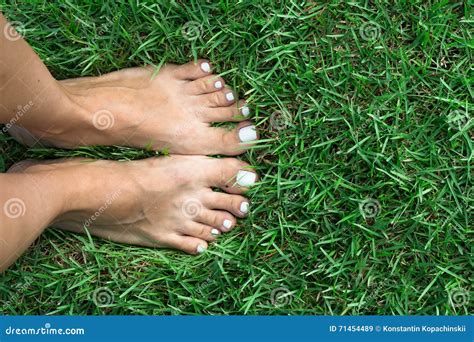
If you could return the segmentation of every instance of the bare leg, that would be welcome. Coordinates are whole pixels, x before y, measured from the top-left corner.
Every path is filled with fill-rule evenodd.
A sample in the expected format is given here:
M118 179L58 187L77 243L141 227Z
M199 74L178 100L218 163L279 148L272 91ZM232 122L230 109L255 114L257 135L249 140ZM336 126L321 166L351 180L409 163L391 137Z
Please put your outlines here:
M21 38L4 34L4 32L11 32L12 28L4 26L9 25L0 13L0 121L9 127L13 124L23 124L29 127L46 127L40 129L48 132L52 136L59 133L64 134L72 128L67 125L58 126L54 124L66 111L67 98L61 90L60 85L53 78L42 62L25 41ZM45 119L48 123L44 123Z
M71 188L65 189L61 187L66 181L64 172L56 172L48 174L25 175L21 174L0 174L0 270L2 271L18 258L39 235L50 222L61 213L68 211L69 200L74 197Z

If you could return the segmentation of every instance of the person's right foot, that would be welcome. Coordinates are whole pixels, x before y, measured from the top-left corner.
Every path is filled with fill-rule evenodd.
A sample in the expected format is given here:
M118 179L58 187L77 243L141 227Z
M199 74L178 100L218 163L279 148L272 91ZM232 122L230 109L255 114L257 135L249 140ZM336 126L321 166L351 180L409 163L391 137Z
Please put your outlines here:
M85 225L91 234L119 242L155 247L169 247L179 249L191 254L203 253L208 247L208 242L215 240L217 236L234 228L236 224L236 217L243 217L249 212L249 201L240 195L257 180L257 174L250 170L248 164L232 158L218 159L201 156L172 156L127 162L78 160L44 162L26 161L14 165L8 172L23 173L43 173L44 177L65 178L56 176L62 171L75 181L64 185L73 196L64 204L66 213L57 219L51 226L82 233ZM228 193L214 192L212 188L220 188Z
M18 140L27 145L33 145L37 140L46 145L67 148L88 145L118 145L142 148L148 147L157 150L167 149L171 154L202 155L237 155L246 151L257 138L256 129L248 119L250 110L245 101L237 101L237 94L226 87L223 78L212 74L210 63L204 59L182 65L169 64L162 67L155 76L153 67L125 69L97 77L88 77L72 79L58 82L64 93L64 101L56 104L61 109L57 116L43 113L44 119L37 122L35 127L29 127L20 120L9 131ZM213 122L240 122L235 129L211 127ZM32 107L32 111L39 107Z

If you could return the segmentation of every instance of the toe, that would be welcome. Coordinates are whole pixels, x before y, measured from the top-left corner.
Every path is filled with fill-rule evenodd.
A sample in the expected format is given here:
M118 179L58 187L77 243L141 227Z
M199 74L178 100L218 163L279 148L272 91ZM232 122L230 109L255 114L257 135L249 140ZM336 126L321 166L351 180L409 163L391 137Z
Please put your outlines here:
M254 142L259 139L258 138L258 134L255 126L250 123L252 122L245 122L238 126L238 135L240 143L246 144Z
M246 216L249 212L250 208L250 204L249 200L242 196L238 195L234 195L218 192L213 191L205 195L203 199L203 203L206 207L214 209L224 210L236 216L241 218Z
M195 61L197 62L192 61L186 64L179 66L174 70L176 78L184 80L194 80L210 75L212 67L209 61L202 59Z
M205 224L192 221L187 222L183 228L180 232L185 235L190 236L201 239L207 241L214 241L217 235L219 235L219 231L215 228L211 226Z
M201 254L205 252L208 248L208 244L205 240L190 236L186 236L174 235L170 238L169 245L170 247L178 249L190 254Z
M248 106L244 100L240 100L237 104L225 107L211 108L207 108L203 109L202 116L205 122L237 122L245 120L250 114L250 110Z
M230 230L234 227L236 222L235 217L228 212L219 210L209 210L207 209L202 211L197 218L198 221L204 224L218 229L219 232L226 232ZM216 232L211 231L212 235L218 235L219 233L215 234Z
M198 99L203 107L217 108L218 107L226 107L236 102L236 96L234 92L230 89L226 87L224 89L208 94L202 96Z
M258 134L255 127L249 120L238 124L237 128L231 129L224 127L206 127L199 132L198 138L202 141L206 141L208 148L207 154L223 154L232 156L242 154L252 146L258 139Z
M215 75L210 75L195 80L191 82L186 83L185 86L186 92L192 95L198 95L212 93L224 89L225 84L223 79L219 76Z
M246 191L258 181L258 175L251 169L250 165L237 159L229 158L223 159L216 159L213 161L214 165L210 165L210 171L207 175L208 187L218 187L229 193L242 193Z

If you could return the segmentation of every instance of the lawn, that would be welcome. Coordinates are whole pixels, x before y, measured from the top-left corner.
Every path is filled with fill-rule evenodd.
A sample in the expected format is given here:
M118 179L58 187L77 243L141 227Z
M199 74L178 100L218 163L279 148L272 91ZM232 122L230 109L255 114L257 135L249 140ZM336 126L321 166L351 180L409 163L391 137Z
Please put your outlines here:
M126 67L167 62L183 63L198 57L209 58L231 86L252 105L262 142L241 158L256 166L262 181L251 192L252 212L233 232L222 237L204 254L195 258L179 252L127 246L85 236L48 229L19 261L0 277L0 312L7 314L236 314L287 315L320 314L337 315L380 314L459 315L473 313L473 159L473 9L466 2L432 1L353 2L275 1L80 1L8 1L0 0L2 12L19 30L58 79L99 74ZM0 135L0 169L4 171L15 162L27 158L45 159L80 156L121 160L145 158L159 153L120 147L95 147L64 150L36 147L27 150L5 134Z

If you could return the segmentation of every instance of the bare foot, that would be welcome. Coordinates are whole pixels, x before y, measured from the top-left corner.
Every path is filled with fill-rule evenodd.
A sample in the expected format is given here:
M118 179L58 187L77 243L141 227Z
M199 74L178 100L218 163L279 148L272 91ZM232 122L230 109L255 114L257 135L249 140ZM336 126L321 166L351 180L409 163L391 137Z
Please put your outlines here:
M255 127L246 119L251 113L244 101L237 101L237 95L226 86L222 78L212 74L211 67L208 61L201 60L183 65L165 65L154 75L155 69L151 67L125 69L98 77L88 77L59 81L68 99L61 105L66 113L59 120L65 119L63 123L54 122L55 127L62 127L61 132L47 132L51 125L45 116L44 127L24 127L28 132L17 126L10 129L11 134L24 143L30 146L40 136L42 143L58 147L71 148L81 145L122 145L140 148L148 147L157 150L165 149L174 154L191 154L210 155L216 154L235 155L243 153L257 138ZM240 122L235 129L211 127L211 123L231 121Z
M74 176L64 187L69 187L73 194L66 204L65 213L56 219L52 226L76 232L83 232L85 227L94 235L119 242L154 247L169 247L179 249L191 254L203 253L208 247L208 242L213 241L221 234L233 229L236 224L236 217L244 217L249 209L249 201L240 195L256 181L257 175L249 169L249 165L234 158L218 159L201 156L171 156L130 162L96 161L77 159L66 161L34 162L28 161L14 165L8 172L25 173L42 173L46 177L62 171ZM227 193L213 191L212 188L220 188Z

